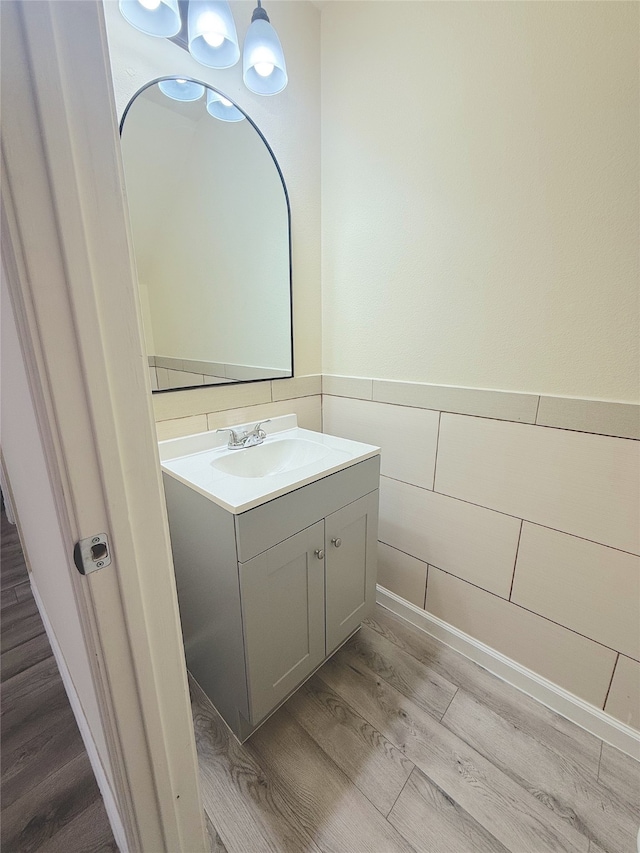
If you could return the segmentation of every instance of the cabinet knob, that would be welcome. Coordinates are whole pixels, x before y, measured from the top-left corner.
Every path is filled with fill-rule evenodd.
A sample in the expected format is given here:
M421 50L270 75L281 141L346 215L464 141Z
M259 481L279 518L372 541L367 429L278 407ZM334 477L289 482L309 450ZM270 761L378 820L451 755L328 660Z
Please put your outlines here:
M332 538L331 543L337 548L341 547L342 542L340 538Z
M317 557L320 560L324 559L324 550L322 549L317 549L313 552Z

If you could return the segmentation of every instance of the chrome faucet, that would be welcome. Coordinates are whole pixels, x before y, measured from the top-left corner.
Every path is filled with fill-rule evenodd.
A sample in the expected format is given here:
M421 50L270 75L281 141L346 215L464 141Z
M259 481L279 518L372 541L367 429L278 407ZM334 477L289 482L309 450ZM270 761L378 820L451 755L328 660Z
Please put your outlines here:
M230 432L229 441L227 445L228 449L240 449L258 445L262 443L266 437L266 432L261 428L263 424L269 423L270 419L259 422L250 430L246 430L241 434L232 428L221 428L216 430L216 432Z

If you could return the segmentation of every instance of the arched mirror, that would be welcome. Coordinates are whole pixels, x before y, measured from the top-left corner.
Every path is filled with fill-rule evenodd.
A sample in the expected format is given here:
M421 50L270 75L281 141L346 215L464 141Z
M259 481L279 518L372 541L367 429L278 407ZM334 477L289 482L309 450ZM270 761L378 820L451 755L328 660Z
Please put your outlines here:
M126 183L144 323L145 340L154 390L161 390L293 376L291 281L290 214L286 185L274 155L255 123L233 102L208 85L184 78L166 77L149 84L133 96L124 113L120 127Z

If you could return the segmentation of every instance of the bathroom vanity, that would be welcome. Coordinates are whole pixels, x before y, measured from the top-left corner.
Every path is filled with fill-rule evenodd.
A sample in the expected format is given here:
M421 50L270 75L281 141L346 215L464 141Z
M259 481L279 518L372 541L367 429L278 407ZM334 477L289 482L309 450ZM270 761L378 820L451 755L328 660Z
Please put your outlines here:
M372 610L375 600L379 465L379 448L298 428L294 414L266 422L260 445L229 450L226 435L210 432L159 443L188 668L241 742L350 636ZM234 427L238 434L247 434L253 424Z

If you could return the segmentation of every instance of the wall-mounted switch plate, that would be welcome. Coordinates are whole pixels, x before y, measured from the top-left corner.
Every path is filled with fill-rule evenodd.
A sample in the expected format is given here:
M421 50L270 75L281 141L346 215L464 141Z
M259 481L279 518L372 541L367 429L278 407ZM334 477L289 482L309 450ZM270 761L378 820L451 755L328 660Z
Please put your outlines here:
M105 567L111 564L111 551L107 535L102 533L81 540L76 543L73 554L74 562L79 572L84 575Z

